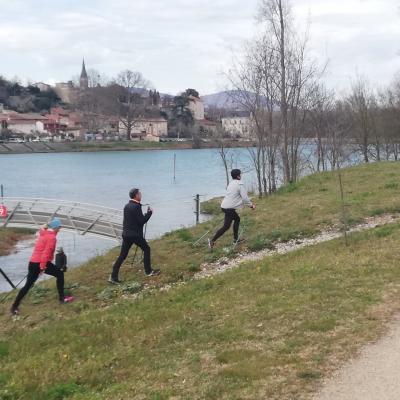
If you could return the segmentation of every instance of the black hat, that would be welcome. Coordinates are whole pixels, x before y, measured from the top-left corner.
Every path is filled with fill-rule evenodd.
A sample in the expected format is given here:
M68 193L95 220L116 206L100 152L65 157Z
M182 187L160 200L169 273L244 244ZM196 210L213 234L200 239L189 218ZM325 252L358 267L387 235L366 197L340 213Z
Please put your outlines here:
M241 170L237 169L233 169L231 172L231 175L233 179L238 179L241 175Z

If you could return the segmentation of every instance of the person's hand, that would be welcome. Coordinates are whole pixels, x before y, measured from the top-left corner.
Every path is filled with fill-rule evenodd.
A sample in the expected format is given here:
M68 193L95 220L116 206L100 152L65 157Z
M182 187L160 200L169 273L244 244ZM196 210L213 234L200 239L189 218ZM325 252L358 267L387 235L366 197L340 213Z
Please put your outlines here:
M155 211L150 207L148 207L148 211L149 213L153 213Z
M256 209L256 205L253 203L251 207L252 210L255 210Z

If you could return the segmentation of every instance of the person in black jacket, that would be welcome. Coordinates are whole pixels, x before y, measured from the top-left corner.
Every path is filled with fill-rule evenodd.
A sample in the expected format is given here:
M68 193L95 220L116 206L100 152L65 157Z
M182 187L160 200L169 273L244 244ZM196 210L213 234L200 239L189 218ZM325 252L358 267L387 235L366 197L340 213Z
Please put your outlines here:
M134 244L141 248L144 254L144 268L147 276L154 276L159 274L160 270L153 270L151 266L151 250L143 234L143 228L153 214L153 210L149 207L146 214L143 215L141 201L142 195L139 189L132 189L129 193L130 201L124 208L122 243L120 255L114 264L112 272L108 281L112 284L120 284L119 275L120 267L127 257L130 249Z

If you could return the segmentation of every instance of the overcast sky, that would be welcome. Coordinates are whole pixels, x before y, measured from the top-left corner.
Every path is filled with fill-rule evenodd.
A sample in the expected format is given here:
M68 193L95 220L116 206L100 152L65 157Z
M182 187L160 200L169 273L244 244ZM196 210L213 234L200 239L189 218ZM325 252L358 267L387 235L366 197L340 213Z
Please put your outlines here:
M85 57L87 68L94 68L114 77L122 69L140 70L158 90L174 94L188 87L194 87L204 95L226 88L220 73L228 68L233 52L255 33L255 14L258 0L36 0L0 0L0 73L10 78L16 75L23 79L48 82L65 81L80 72L81 60ZM312 51L323 62L329 59L329 68L326 78L330 86L345 88L356 72L369 76L372 81L384 85L400 68L400 0L293 0L294 11L299 24L311 20L310 34Z

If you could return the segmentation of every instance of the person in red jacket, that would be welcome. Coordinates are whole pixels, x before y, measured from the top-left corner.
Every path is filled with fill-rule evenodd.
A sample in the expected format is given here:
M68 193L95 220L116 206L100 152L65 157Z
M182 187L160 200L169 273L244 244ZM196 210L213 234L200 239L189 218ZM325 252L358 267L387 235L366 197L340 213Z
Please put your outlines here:
M54 218L52 221L39 231L39 236L35 244L34 250L30 259L27 278L24 286L18 294L11 308L11 314L15 315L19 315L19 307L20 303L34 284L40 275L43 273L56 277L57 281L57 287L60 304L68 303L74 300L72 296L65 297L64 292L64 273L52 263L57 242L57 235L61 227L61 222L58 218Z

